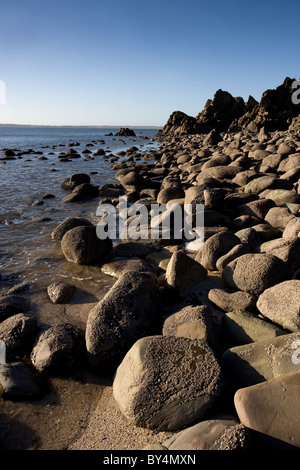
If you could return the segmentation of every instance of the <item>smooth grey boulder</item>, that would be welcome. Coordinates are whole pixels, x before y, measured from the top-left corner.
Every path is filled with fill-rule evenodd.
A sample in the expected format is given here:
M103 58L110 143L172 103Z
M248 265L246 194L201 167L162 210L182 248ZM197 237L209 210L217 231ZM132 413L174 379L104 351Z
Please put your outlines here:
M274 378L291 374L300 371L299 351L300 337L300 333L292 333L282 335L270 340L262 340L230 348L223 353L221 357L221 362L224 373L230 381L240 387L245 387L266 381Z
M155 275L149 272L138 272L130 271L122 274L101 301L90 311L87 322L86 329L86 345L89 361L93 365L105 368L113 368L119 365L124 356L136 340L152 332L152 330L158 318L159 310L158 304L159 298L159 292L157 279Z
M263 340L266 341L271 340L281 335L286 334L284 330L275 325L244 310L237 310L226 313L222 318L223 331L231 345L241 345Z
M257 307L263 316L275 323L290 331L295 332L300 330L300 280L295 279L285 281L267 289L259 296L257 303Z
M155 429L161 431L175 431L183 428L200 419L220 399L223 383L221 370L218 362L211 349L202 340L170 336L148 336L137 341L128 352L119 366L116 372L113 384L113 395L122 413L128 420L132 424L150 429Z
M30 303L25 297L14 294L10 294L0 297L0 323L6 319L11 316L25 311L27 312L30 307Z

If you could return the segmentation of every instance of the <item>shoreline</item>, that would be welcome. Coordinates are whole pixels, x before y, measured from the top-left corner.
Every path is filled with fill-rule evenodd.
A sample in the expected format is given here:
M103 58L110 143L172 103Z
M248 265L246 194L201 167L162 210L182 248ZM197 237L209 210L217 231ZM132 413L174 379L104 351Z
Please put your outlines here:
M297 165L293 166L293 157L300 154L300 139L297 133L279 131L260 135L249 132L223 134L218 143L203 143L207 135L169 136L160 140L161 148L152 152L153 160L135 160L136 151L131 151L127 161L119 162L116 169L116 183L102 185L98 196L113 204L119 191L129 194L133 201L143 201L148 204L160 201L203 201L206 207L205 242L215 237L219 244L211 247L208 251L185 253L184 267L179 270L174 265L172 275L166 270L169 264L182 249L175 239L164 246L149 247L141 256L139 249L143 243L137 242L126 254L125 240L121 245L122 250L115 244L105 257L94 265L112 274L112 287L121 279L126 270L138 272L153 272L160 281L159 291L162 295L160 320L154 324L155 335L161 335L165 320L185 307L204 306L209 307L213 323L213 332L202 322L191 317L189 321L201 326L201 341L209 345L225 373L228 383L224 395L215 408L202 416L195 416L194 423L215 419L229 421L229 415L239 422L238 416L233 404L233 392L242 388L236 376L232 378L223 365L223 354L238 343L241 347L250 344L234 330L224 329L224 318L228 313L245 309L250 315L243 327L247 334L254 334L250 342L255 342L260 334L251 323L251 319L258 318L270 325L284 330L283 336L292 334L296 331L286 324L280 325L280 319L268 318L269 312L257 310L257 302L264 292L282 282L298 281L300 266L292 262L298 247L299 238L295 231L290 234L286 245L284 235L287 225L299 221L300 198L297 175ZM101 398L97 399L98 385L89 387L93 405L89 408L88 400L84 404L86 412L83 428L78 429L67 448L71 450L139 450L151 444L161 445L177 432L151 430L130 425L113 398L112 384L101 386ZM225 268L239 258L250 255L255 258L258 254L265 257L274 256L282 262L281 267L291 269L281 278L275 279L273 270L262 276L259 287L258 278L245 280L244 285L240 284L240 278L235 279L236 285L224 278ZM195 262L206 270L206 277L197 283L187 275ZM89 304L80 304L83 328L92 307L105 297L102 293ZM77 311L76 298L72 307L72 302L59 307L64 313L64 321L71 318ZM195 332L183 330L186 320L180 322L181 332L174 336L198 340ZM298 370L290 365L278 375L282 377ZM255 379L250 375L243 386L255 386ZM182 285L188 291L188 295L183 294L173 298L174 292L181 292ZM278 154L281 145L290 146L290 150ZM262 337L268 346L276 336ZM255 442L254 448L265 449L264 444ZM271 380L267 363L265 366L267 381ZM235 292L243 293L237 300L233 296ZM298 430L294 429L294 438L298 439ZM277 213L271 218L273 210L278 208ZM241 318L232 319L238 325ZM217 335L217 346L212 338ZM240 239L233 242L233 235ZM32 448L39 448L37 443ZM120 264L120 258L125 262Z

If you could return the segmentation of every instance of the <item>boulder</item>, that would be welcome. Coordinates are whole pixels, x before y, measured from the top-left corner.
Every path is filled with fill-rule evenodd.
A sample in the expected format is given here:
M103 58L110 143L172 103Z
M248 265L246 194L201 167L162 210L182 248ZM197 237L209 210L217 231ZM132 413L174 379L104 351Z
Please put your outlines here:
M175 135L198 134L201 129L198 123L195 118L188 115L180 111L174 111L170 116L167 122L161 131L162 135L170 134L171 135Z
M275 323L290 331L296 332L300 330L300 280L295 279L293 280L287 280L265 290L259 297L257 303L257 307L263 316Z
M285 228L291 220L295 218L295 217L290 211L287 207L272 207L267 213L265 217L265 221L267 222L275 228L279 229L284 230Z
M49 297L52 302L56 304L61 304L68 303L73 295L76 289L76 287L72 285L62 282L55 282L48 286L47 291Z
M195 260L202 264L207 270L217 270L216 266L218 259L226 254L235 246L240 244L240 239L236 235L229 231L225 231L217 233L209 238L205 241L201 250L197 254Z
M255 295L259 295L266 289L286 279L287 273L284 262L275 256L266 254L250 254L250 253L241 256L230 263L225 267L222 273L223 282L228 287L234 290L241 290Z
M213 348L215 343L215 338L214 325L212 313L209 307L204 305L197 306L187 306L174 313L167 317L163 325L162 335L171 336L193 338L199 339L205 342Z
M259 248L260 253L265 253L273 255L284 261L286 267L286 271L292 276L300 267L300 237L292 239L288 239L280 238L262 243Z
M126 137L131 136L135 137L136 136L135 132L131 129L127 128L120 128L119 131L116 132L115 136L124 136Z
M4 341L6 346L6 356L8 361L16 359L25 356L31 347L37 330L37 319L32 315L24 315L23 313L19 313L8 318L0 323L0 340Z
M37 397L40 393L40 389L37 377L34 376L31 371L24 363L20 362L11 362L7 364L0 364L0 389L2 389L3 398L12 399L25 399Z
M91 222L86 219L78 217L69 217L62 222L55 228L51 234L51 238L54 240L61 241L65 233L69 230L76 227L81 226L88 226L92 227L94 226Z
M282 234L282 238L286 240L291 240L296 238L300 236L300 218L299 218L293 217L295 218L291 218L291 219L286 226Z
M170 438L163 442L164 450L177 451L183 450L192 451L217 451L234 450L238 451L243 450L250 450L252 443L252 439L251 434L247 428L235 419L212 419L208 420L205 420L175 434Z
M0 322L4 321L4 320L13 315L24 312L29 310L30 306L30 302L24 297L14 294L10 294L0 297Z
M174 295L178 295L181 297L186 297L193 294L193 292L197 285L207 277L207 270L198 262L186 254L181 249L173 253L168 264L166 271L166 281L167 287Z
M269 340L262 340L238 346L232 347L224 352L221 357L221 362L224 373L230 381L238 387L245 387L290 374L300 371L299 351L300 337L300 333L291 333L277 336L276 338Z
M296 411L299 407L300 372L297 373L273 379L263 383L240 389L235 393L234 402L237 414L242 424L265 446L267 441L268 447L274 450L299 450L300 442L298 415Z
M176 431L183 428L200 419L219 400L222 390L222 376L219 364L211 349L201 340L181 337L167 336L148 336L137 341L128 352L119 366L116 372L113 384L113 395L122 413L131 424L160 431Z
M73 372L78 365L84 360L84 336L82 331L70 324L66 323L64 324L60 324L49 327L44 331L41 331L37 339L30 356L32 364L40 373L44 373L50 375L59 375Z
M222 318L223 331L231 345L236 346L251 343L257 341L268 341L286 333L286 332L273 324L260 318L255 315L244 310L236 310L227 313Z
M226 291L222 289L215 289L210 290L208 294L208 299L214 304L222 310L226 312L231 312L235 310L243 310L252 311L255 307L257 298L250 293L241 291L232 292L232 293Z
M103 240L97 237L96 228L88 226L78 226L66 232L61 241L61 248L64 255L67 260L73 263L83 265L88 265L93 263L100 259L105 257L112 247L112 241L108 238Z
M67 178L62 182L61 187L63 189L69 191L73 191L74 188L79 185L86 183L90 183L90 176L86 174L82 173L78 173L71 176Z
M123 273L100 302L90 311L87 322L86 331L86 344L89 360L92 365L100 366L104 369L117 367L122 360L124 356L136 340L152 331L158 318L158 302L159 296L158 285L156 276L148 272L136 272L132 271Z

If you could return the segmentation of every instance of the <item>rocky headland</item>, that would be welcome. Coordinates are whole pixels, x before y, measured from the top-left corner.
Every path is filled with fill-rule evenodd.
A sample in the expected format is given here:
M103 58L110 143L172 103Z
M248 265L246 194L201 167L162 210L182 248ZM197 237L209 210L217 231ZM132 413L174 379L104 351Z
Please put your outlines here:
M81 217L66 218L48 237L60 249L68 263L95 266L114 280L112 287L89 311L82 330L67 321L46 329L40 328L24 296L9 292L0 299L0 337L7 345L7 363L0 365L0 381L3 400L39 400L48 378L62 374L70 378L79 367L97 376L111 377L111 394L120 414L132 428L148 430L152 438L141 447L146 450L220 450L277 449L298 450L300 446L300 429L298 421L300 376L300 106L292 102L292 79L287 78L277 89L266 91L258 103L251 96L247 102L219 89L196 118L175 111L157 137L161 143L159 150L144 153L133 147L110 165L116 172L116 183L95 187L87 174L73 174L62 183L66 204L75 204L90 198L118 208L120 196L127 196L129 203L139 203L149 208L154 204L179 205L204 204L204 241L198 246L178 238L102 240L97 237L96 224ZM55 304L67 304L75 293L75 286L49 279L48 297ZM97 419L72 443L71 449L85 449L94 439L100 450L102 444L97 442Z

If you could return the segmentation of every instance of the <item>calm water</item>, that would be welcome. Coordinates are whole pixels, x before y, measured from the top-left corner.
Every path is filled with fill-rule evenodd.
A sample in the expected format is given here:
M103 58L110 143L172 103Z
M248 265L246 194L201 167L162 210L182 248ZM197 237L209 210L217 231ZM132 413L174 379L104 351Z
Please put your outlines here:
M21 158L10 160L0 166L0 179L1 183L0 200L0 272L2 276L0 283L0 293L5 292L7 288L24 281L35 281L41 286L49 285L53 280L65 278L70 281L95 284L102 282L101 276L95 276L91 268L75 266L65 261L61 253L59 244L51 240L51 232L64 218L72 216L83 216L94 222L98 200L68 204L62 203L61 200L67 193L61 189L61 183L67 177L75 173L81 172L90 174L92 184L99 186L104 183L116 182L111 164L100 156L89 159L83 157L74 159L69 162L61 162L58 158L59 154L68 150L71 143L77 142L81 145L72 147L82 155L82 151L87 149L93 152L100 148L114 155L118 152L134 145L142 150L157 148L158 144L154 140L157 130L153 129L134 129L137 137L121 137L107 136L106 134L117 132L118 128L98 128L8 127L0 126L0 159L2 155L2 150L11 148L22 152L31 149L44 154L23 154ZM35 204L45 194L51 194L56 197L43 200L43 204ZM106 143L99 143L102 139ZM47 158L42 161L41 156Z

